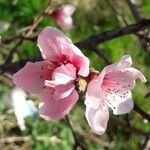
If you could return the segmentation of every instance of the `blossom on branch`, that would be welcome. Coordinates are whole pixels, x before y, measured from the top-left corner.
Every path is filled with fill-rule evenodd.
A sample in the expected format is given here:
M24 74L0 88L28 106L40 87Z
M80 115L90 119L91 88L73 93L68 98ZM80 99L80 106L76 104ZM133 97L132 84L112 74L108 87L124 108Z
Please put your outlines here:
M113 114L117 115L124 114L130 112L133 108L134 104L133 103L131 91L134 88L135 84L135 80L139 78L142 82L146 82L146 80L143 74L138 70L132 67L130 67L132 63L132 59L129 55L125 55L118 63L115 63L111 65L106 66L102 71L101 73L100 73L92 79L88 85L87 90L85 103L86 107L86 111L85 115L88 122L93 131L98 134L102 134L106 131L107 124L109 117L109 113L108 109L111 108L113 112Z
M74 5L69 4L65 4L61 6L52 13L53 18L55 19L58 25L62 28L69 29L73 27L73 23L72 16L74 12L76 9Z
M68 114L71 109L77 101L79 96L75 88L75 82L77 78L81 76L86 77L89 73L89 62L88 58L84 56L80 50L71 42L71 40L60 31L58 29L50 27L46 27L38 36L38 45L40 49L42 56L44 60L42 61L33 63L29 62L23 68L13 75L13 80L16 85L20 87L29 92L32 92L40 94L40 102L39 106L40 110L40 114L44 119L49 120L57 120L63 118L67 114Z

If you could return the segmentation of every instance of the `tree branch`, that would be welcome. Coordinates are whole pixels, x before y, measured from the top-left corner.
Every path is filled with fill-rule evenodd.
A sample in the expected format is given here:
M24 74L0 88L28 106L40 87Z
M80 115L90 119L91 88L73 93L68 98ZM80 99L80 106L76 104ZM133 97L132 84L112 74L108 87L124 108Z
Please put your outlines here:
M134 106L133 110L137 113L142 117L148 120L149 122L150 120L150 115L145 112L136 104L134 104Z
M149 31L144 31L141 35L141 33L136 33L137 38L138 36L139 41L141 44L141 45L144 49L145 50L150 54L150 50L148 42L149 43L150 43L149 40L150 40L149 35L149 34L145 33ZM126 0L127 3L130 9L130 11L131 11L136 22L138 22L142 20L139 10L139 8L135 3L130 0Z
M23 142L26 142L34 140L41 142L46 142L44 141L55 143L59 144L57 143L66 143L66 141L62 139L57 138L59 137L54 136L50 137L42 136L34 136L36 137L28 136L16 136L12 137L8 137L0 138L0 144L7 143Z
M4 65L9 64L12 62L13 55L19 46L23 43L23 39L22 39L20 40L19 40L15 46L11 49L7 58L4 63Z
M140 15L138 6L132 2L130 1L132 0L126 0L127 3L133 15L135 20L137 21L135 22L139 22L141 20L141 16Z
M150 26L150 19L146 19L148 20L142 20L139 22L134 24L128 25L122 28L116 29L115 29L108 31L92 36L91 36L88 38L79 42L75 43L75 45L81 49L84 48L90 49L90 48L94 46L92 45L96 46L101 43L107 41L111 40L115 38L121 37L129 34L134 34L146 28L149 28Z
M111 64L112 62L107 56L103 51L102 53L102 50L97 47L94 47L90 49L92 50L100 57L108 64Z
M81 149L82 150L86 150L85 146L79 134L73 129L69 116L67 115L65 118L66 122L71 130L74 138L75 143L73 148L74 150L78 150L79 146Z
M144 136L145 137L150 136L150 133L147 133L141 130L130 125L129 127L127 124L116 117L115 116L111 116L110 120L115 124L121 126L126 129L133 133L137 134L138 135Z

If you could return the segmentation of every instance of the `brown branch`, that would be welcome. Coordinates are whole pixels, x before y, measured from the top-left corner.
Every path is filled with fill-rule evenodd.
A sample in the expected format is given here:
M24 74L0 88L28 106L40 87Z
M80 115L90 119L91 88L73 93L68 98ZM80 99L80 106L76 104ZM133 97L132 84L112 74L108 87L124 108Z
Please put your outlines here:
M97 47L93 47L91 50L92 50L101 58L108 64L111 64L112 62L107 56L103 51L102 53L102 50Z
M86 148L80 136L74 129L72 126L72 124L68 115L65 117L65 119L67 124L71 130L72 133L74 138L75 143L73 147L74 150L78 150L76 149L81 148L81 150L86 150Z
M111 5L110 6L116 15L118 20L121 24L122 25L128 25L127 19L126 18L122 11L116 4L114 0L107 0L105 1L109 4L107 5Z
M102 146L106 148L106 147L110 150L114 149L115 147L115 143L114 142L110 142L102 139L99 135L97 135L93 132L87 132L89 133L86 132L82 129L78 130L80 129L75 129L75 130L79 135L80 133L80 137L81 136L85 139L83 140L87 140L87 139L94 142L95 144L95 142Z
M13 42L18 39L22 38L22 36L20 35L14 35L14 36L7 38L3 38L2 36L1 43L4 44L10 44L8 43Z
M138 36L139 41L141 44L141 45L144 49L145 50L150 54L150 49L148 44L150 40L149 36L145 33L147 32L145 30L142 34L140 33L136 33L137 38ZM142 20L139 10L139 7L130 0L126 0L127 3L130 9L130 11L131 11L136 22L138 22Z
M133 15L135 20L137 21L135 22L139 22L141 20L141 16L140 15L138 6L135 4L130 0L126 0L127 3Z
M150 24L150 19L146 19L148 20L142 20L139 22L134 24L128 25L122 28L116 29L115 29L108 31L92 36L91 36L88 38L79 42L75 43L75 45L81 49L84 48L90 49L92 47L96 46L101 43L107 41L111 40L115 38L121 37L129 34L135 34L140 31L144 29L149 28Z
M20 60L14 63L2 65L0 65L0 71L12 73L12 74L18 71L19 70L21 70L19 69L25 66L25 65L28 61L33 62L42 60L41 56L38 56L36 57L25 59Z
M37 27L42 20L43 18L43 16L37 16L33 22L31 26L27 32L23 33L23 36L27 38L30 37L33 32Z
M50 137L40 136L31 137L33 136L15 136L13 137L8 137L0 138L0 144L7 143L23 142L26 142L34 140L42 142L46 141L54 143L65 143L67 142L62 139L57 138L59 137L54 136Z
M14 38L16 39L20 37L21 38L14 47L14 48L11 49L8 56L3 65L5 66L6 64L10 64L12 60L13 56L13 55L17 50L17 49L22 43L24 39L29 38L30 38L30 37L33 32L37 27L44 17L43 18L43 13L45 12L49 12L50 7L49 6L49 5L45 8L44 9L41 14L42 15L40 15L36 17L31 25L28 30L27 30L22 33L22 37L21 35L19 36L15 36ZM11 40L9 38L9 40L7 42Z
M145 140L142 145L141 144L140 150L146 150L150 149L150 145L148 145L150 138L150 136L147 136L145 139Z
M150 120L150 115L145 112L136 104L134 104L134 106L133 110L137 113L142 117L148 120L149 122Z
M150 136L150 133L147 133L141 130L130 125L129 127L127 124L116 117L115 116L111 116L110 120L115 124L121 126L126 129L130 131L132 133L143 136L145 137Z
M7 58L4 63L4 65L9 64L11 63L13 56L14 53L17 49L23 42L23 39L19 40L15 46L11 49Z

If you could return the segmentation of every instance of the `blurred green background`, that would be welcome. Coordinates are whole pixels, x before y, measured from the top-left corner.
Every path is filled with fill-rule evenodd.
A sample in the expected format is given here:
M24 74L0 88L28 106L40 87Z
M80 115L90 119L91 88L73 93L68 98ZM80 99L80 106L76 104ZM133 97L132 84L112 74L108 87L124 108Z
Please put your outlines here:
M4 143L0 142L0 149L3 150L15 149L22 150L49 150L53 149L58 150L71 150L74 143L72 133L65 120L61 120L56 122L48 122L37 116L33 118L32 117L26 118L26 130L22 132L19 129L14 113L7 106L2 97L4 93L7 93L13 86L12 82L10 79L10 74L6 73L0 76L0 139L17 136L26 137L32 136L32 140L28 140L19 142L8 142ZM64 33L68 35L74 43L80 41L92 35L105 31L121 27L125 25L121 16L125 18L129 24L136 22L125 0L81 0L63 1L59 0L56 1L57 5L68 3L74 4L77 8L73 16L74 28L68 31L62 29ZM105 135L99 136L94 134L89 127L84 115L85 111L84 100L81 99L71 112L70 117L74 128L81 136L85 143L88 150L106 149L125 150L123 149L137 150L144 141L143 137L128 131L123 127L115 125L110 121ZM122 37L105 42L99 45L102 51L106 53L108 57L112 59L114 62L119 60L124 54L131 54L133 61L133 66L141 71L146 77L148 82L144 84L138 81L133 93L133 97L136 103L146 112L150 112L150 97L145 97L150 91L150 53L146 52L146 48L142 47L138 39L135 35L128 35L123 37ZM5 38L11 37L22 29L31 24L33 20L47 4L47 1L39 0L0 0L0 20L3 24L0 28L0 35ZM24 58L34 57L39 54L39 50L35 42L29 41L24 41L22 45L18 49L13 58L14 62ZM130 124L146 132L150 132L150 124L134 112L132 111L129 116ZM91 49L91 51L84 49L83 53L88 56L91 62L91 67L101 70L106 64L102 58L98 57ZM150 0L135 0L136 4L140 7L140 11L142 18L150 18ZM9 52L9 49L14 46L16 41L6 45L0 46L0 64L3 64ZM51 17L44 17L35 32L38 33L46 26L57 26L56 22ZM35 103L38 107L38 98L34 95L28 95ZM117 117L125 121L125 115ZM45 138L40 140L40 136Z

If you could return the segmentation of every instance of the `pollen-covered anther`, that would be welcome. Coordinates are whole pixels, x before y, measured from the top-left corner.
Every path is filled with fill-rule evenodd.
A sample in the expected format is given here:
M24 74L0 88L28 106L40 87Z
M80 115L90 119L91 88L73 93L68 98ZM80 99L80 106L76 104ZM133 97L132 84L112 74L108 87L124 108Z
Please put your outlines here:
M52 70L52 71L58 66L50 62L49 63L49 64L45 66L42 66L41 69L44 70Z

